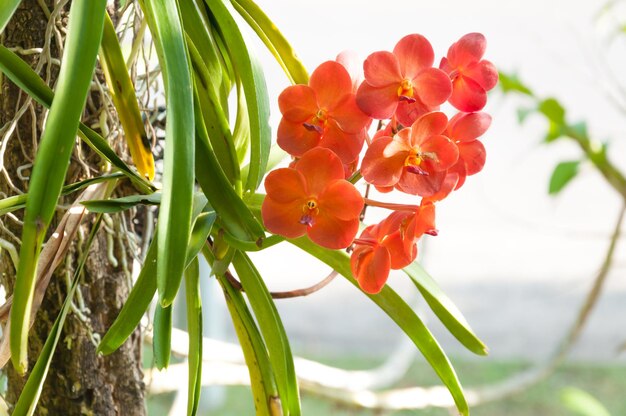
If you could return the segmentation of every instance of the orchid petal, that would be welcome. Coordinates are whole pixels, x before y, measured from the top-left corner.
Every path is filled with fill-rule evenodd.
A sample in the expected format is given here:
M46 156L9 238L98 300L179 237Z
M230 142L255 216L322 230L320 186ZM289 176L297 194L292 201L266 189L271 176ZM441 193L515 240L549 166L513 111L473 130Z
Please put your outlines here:
M418 195L424 197L429 197L436 194L440 190L446 176L446 171L438 171L430 172L429 175L423 175L411 173L405 170L396 185L396 189L412 195Z
M364 250L355 249L351 257L351 266L354 276L362 290L370 294L376 294L383 288L388 278L390 269L391 261L390 255L387 249L383 247L378 247L373 250L369 247L364 247Z
M313 224L308 228L307 233L310 239L318 245L331 249L342 249L348 247L353 241L359 228L359 221L358 217L351 220L344 221L320 209L320 213L315 216Z
M312 117L318 110L317 98L315 93L311 87L304 85L292 85L294 86L287 87L279 96L278 100L279 108L284 118L295 123L301 123Z
M339 125L342 130L347 133L355 134L361 131L368 123L371 119L357 106L355 94L348 94L337 104L330 115Z
M318 197L320 212L324 212L337 218L345 221L357 219L362 211L364 204L363 198L354 185L347 181L343 180L338 180L330 183Z
M307 197L307 192L305 179L301 173L291 168L281 168L270 172L266 178L264 183L267 194L273 201L280 203L289 203L297 200L301 201Z
M434 60L434 51L429 41L424 36L417 34L412 34L404 37L398 42L394 48L393 52L396 56L400 67L400 71L403 77L408 79L412 79L421 71L425 68L432 67Z
M329 120L319 143L319 146L332 150L340 159L342 163L350 163L358 157L362 149L365 136L359 132L355 134L348 134L341 129L334 120Z
M310 196L317 196L321 194L329 182L344 178L344 170L342 162L337 155L330 150L325 148L318 147L307 151L296 164L294 168L303 175L307 183L307 189Z
M362 175L367 182L376 186L386 187L395 185L398 181L403 171L404 163L409 151L395 151L395 149L401 148L402 144L391 138L387 137L383 137L372 142L363 159L361 170ZM393 147L394 151L387 153L387 146Z
M396 89L403 79L397 57L393 53L386 51L381 51L370 54L363 63L365 82L376 88L386 87L393 84Z
M452 140L459 142L469 142L475 140L486 132L490 125L492 120L489 114L482 112L476 113L459 113L450 120L448 128L449 136Z
M314 130L310 130L305 128L302 123L294 123L282 117L277 130L277 145L291 155L298 157L302 156L304 153L318 145L321 137L320 133Z
M447 57L453 67L466 67L472 63L480 61L486 50L486 39L481 33L470 33L465 35L450 47Z
M420 72L412 81L416 94L425 105L431 107L437 106L443 104L450 96L452 92L452 85L449 76L442 70L435 68L427 68Z
M346 69L340 63L333 61L326 61L317 67L310 76L309 84L317 96L317 102L320 108L331 111L343 100L345 95L352 93L352 81Z
M275 201L267 195L262 205L261 211L264 225L270 233L278 234L288 238L296 238L305 234L307 226L300 222L302 215L302 206L304 202L296 200L289 203L284 203Z
M391 118L396 110L398 103L398 85L392 84L381 87L375 87L371 85L366 81L361 84L357 92L356 98L356 102L359 108L367 115L373 118L382 120Z
M462 70L463 75L472 79L478 83L482 88L488 91L495 87L498 81L498 73L496 68L490 61L482 60Z
M448 123L447 117L444 113L436 111L437 112L431 112L423 115L419 118L411 125L410 134L410 144L413 146L421 146L429 137L442 134L446 130Z
M460 75L453 80L453 90L449 100L452 105L459 110L465 112L473 112L480 111L485 106L487 99L486 91L475 81L462 75Z
M426 154L435 154L435 159L431 160L433 169L439 171L447 169L456 163L459 157L459 151L456 144L447 137L442 135L435 136L432 136L423 143L420 148L420 151Z
M483 169L486 159L486 151L483 144L477 140L466 143L461 143L458 145L460 156L463 160L467 171L467 175L470 176L479 172Z

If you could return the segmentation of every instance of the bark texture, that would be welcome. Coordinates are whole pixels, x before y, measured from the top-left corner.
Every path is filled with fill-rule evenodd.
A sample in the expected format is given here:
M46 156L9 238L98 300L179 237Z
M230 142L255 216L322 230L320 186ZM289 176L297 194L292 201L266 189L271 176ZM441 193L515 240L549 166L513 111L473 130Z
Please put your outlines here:
M143 374L141 368L141 340L138 330L116 353L100 358L95 352L97 337L105 332L117 315L129 291L129 280L122 267L124 258L130 267L132 260L128 246L121 237L120 217L112 217L107 230L101 230L92 247L85 268L80 288L84 301L83 316L73 312L69 315L47 377L36 414L41 415L145 415ZM5 197L16 193L10 182L18 189L27 190L28 163L34 159L34 147L41 134L43 109L35 104L21 118L7 145L2 162L8 178L0 174L0 190ZM24 0L4 33L3 44L10 48L22 48L18 51L34 68L40 58L38 54L28 55L23 51L33 48L41 48L45 43L48 14L40 4L45 3L51 12L58 1ZM67 288L66 275L73 276L81 246L80 241L72 246L66 262L57 271L51 282L29 337L30 369L38 356L63 302ZM3 78L0 99L0 126L6 126L13 118L18 108L27 98L17 87ZM80 179L99 165L99 158L84 146L74 154L67 178L68 182ZM16 402L26 380L15 373L10 363L5 368L9 381L7 400L10 406ZM11 294L16 271L5 249L0 256L3 286ZM18 241L10 235L20 236L19 222L5 216L1 218L0 237L14 244L19 249ZM85 118L90 121L97 120L102 100L96 93L91 96ZM58 65L44 65L40 74L55 82ZM58 40L52 30L50 54L53 58L59 58ZM112 262L107 254L113 241L113 255L118 260ZM62 12L59 25L65 24L66 15ZM126 216L125 221L132 229L132 219ZM89 220L82 234L88 236ZM21 219L23 212L17 211L16 216ZM71 203L71 196L63 202ZM63 214L59 210L57 220Z

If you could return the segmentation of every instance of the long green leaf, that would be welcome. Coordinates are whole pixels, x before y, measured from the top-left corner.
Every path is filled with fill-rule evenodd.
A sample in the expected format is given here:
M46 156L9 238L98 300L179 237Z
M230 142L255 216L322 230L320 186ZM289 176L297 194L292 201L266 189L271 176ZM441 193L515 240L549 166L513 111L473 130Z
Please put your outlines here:
M250 376L251 386L257 416L277 416L281 414L278 392L267 351L262 338L251 314L240 292L236 291L223 276L217 275L218 279L223 289L228 309L243 352Z
M75 293L79 285L80 279L84 265L88 257L89 251L101 223L101 216L98 217L91 231L74 275L71 286L68 290L67 296L55 321L46 340L38 358L24 386L11 415L18 416L31 416L35 412L37 403L41 394L42 390L56 347L61 336L63 327Z
M143 266L135 283L127 299L117 317L101 341L98 347L98 352L107 355L117 350L134 331L150 304L157 290L156 282L157 250L156 240L153 240L150 245ZM194 203L193 214L196 219L187 248L186 261L186 267L195 258L205 243L216 217L215 212L207 206L204 212L200 212L207 201L196 196Z
M393 290L389 286L385 286L379 294L375 295L365 294L376 304L404 331L414 343L450 392L460 413L465 416L469 415L468 405L463 393L461 385L451 363L431 333L422 321L405 301ZM352 276L349 259L343 252L330 250L317 245L305 237L286 240L330 266L358 288L358 284Z
M171 355L171 338L172 320L173 304L170 303L168 306L164 307L158 302L155 309L153 324L154 331L153 342L153 348L154 362L157 369L161 370L168 367Z
M198 409L202 384L201 380L202 368L202 348L203 344L202 333L202 308L199 281L199 265L197 256L188 267L185 272L185 288L187 312L187 326L189 337L188 366L188 407L187 414L190 416L196 415Z
M19 263L14 291L13 304L11 311L11 332L10 341L12 362L19 374L24 374L28 367L27 344L30 313L35 283L36 266L42 243L56 207L57 201L60 196L80 118L88 93L95 66L97 51L102 33L106 0L79 0L72 3L69 20L68 31L57 88L56 98L52 104L34 163L25 213Z
M474 334L471 328L459 310L441 289L428 273L418 263L414 262L403 270L410 277L432 310L439 319L455 338L465 346L469 350L478 355L486 355L488 352L486 345Z
M261 180L265 173L271 142L270 128L268 123L269 117L269 100L262 70L250 54L245 41L226 3L222 0L209 1L205 0L218 25L220 33L228 50L229 55L233 63L233 67L242 83L247 103L251 134L250 141L250 166L245 188L249 190L255 190L259 185Z
M161 193L157 192L147 195L131 195L114 199L98 200L91 200L82 202L82 204L92 212L107 213L117 213L134 207L140 204L147 205L159 205L161 202Z
M107 13L105 19L103 35L100 52L102 66L110 93L120 121L124 130L124 136L134 163L140 173L149 180L153 180L155 172L154 161L151 149L151 145L146 133L139 108L134 87L131 80L113 24Z
M308 84L308 72L285 37L281 33L276 26L256 3L251 0L232 0L233 6L246 21L264 43L268 49L274 56L276 60L281 66L292 83L297 84Z
M0 44L0 70L7 75L9 79L30 95L35 100L49 109L52 105L54 94L37 73L17 55ZM105 139L93 130L82 123L79 123L79 137L101 156L129 177L141 192L147 193L155 191L153 186L135 172L123 161L114 152Z
M112 180L118 179L123 176L120 172L116 173L110 174L87 179L64 186L62 189L61 195L68 195L84 188L92 184ZM25 207L28 195L27 193L0 199L0 215L2 215Z
M199 106L197 98L194 108L196 114L196 178L210 203L217 213L225 229L237 239L255 243L265 236L263 227L248 208L232 187L221 168L215 154L212 150L202 118L199 113Z
M228 119L225 110L221 105L219 97L216 95L215 90L218 86L212 84L213 81L204 63L203 58L193 42L189 37L187 42L194 71L196 104L200 110L199 114L203 119L211 145L215 154L224 173L229 180L235 187L240 188L240 170L232 134L230 130Z
M145 11L151 32L156 41L157 52L164 76L168 115L166 130L166 149L164 158L163 195L158 222L158 251L157 284L161 306L170 305L178 291L184 271L185 252L191 228L191 208L194 180L194 118L193 87L189 62L183 30L175 0L145 0Z
M268 349L270 361L274 370L277 384L283 406L283 414L295 416L301 414L298 386L293 359L288 338L273 300L258 271L248 256L244 253L238 251L233 260L233 264L255 315Z
M4 32L6 26L17 9L22 0L5 0L0 8L0 33Z

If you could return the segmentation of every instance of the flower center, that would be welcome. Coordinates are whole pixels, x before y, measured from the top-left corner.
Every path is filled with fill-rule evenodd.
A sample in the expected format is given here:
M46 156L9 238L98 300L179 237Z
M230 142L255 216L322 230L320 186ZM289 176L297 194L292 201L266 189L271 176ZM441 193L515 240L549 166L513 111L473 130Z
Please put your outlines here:
M311 131L315 131L320 134L322 134L327 123L328 118L328 114L327 110L323 109L318 109L317 113L311 118L309 122L304 122L303 125L307 130Z
M314 217L319 213L318 202L312 198L307 200L304 204L302 208L303 214L299 221L300 223L308 226L312 226L314 222Z
M428 172L421 168L420 166L424 159L424 155L415 149L411 149L410 153L405 159L404 165L410 173L418 174L423 175L428 175Z
M412 103L417 100L413 97L414 95L413 86L411 80L407 79L404 79L398 88L397 93L400 101L406 101Z

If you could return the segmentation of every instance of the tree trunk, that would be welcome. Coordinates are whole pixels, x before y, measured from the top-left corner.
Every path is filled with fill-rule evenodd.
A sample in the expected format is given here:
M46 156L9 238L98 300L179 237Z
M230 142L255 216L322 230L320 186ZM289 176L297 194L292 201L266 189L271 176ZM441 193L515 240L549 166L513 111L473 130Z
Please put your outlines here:
M128 293L130 283L129 274L132 263L131 246L125 234L132 228L131 218L118 215L110 218L105 229L101 229L91 248L80 285L84 305L77 299L77 308L68 316L43 389L36 414L45 415L145 415L143 374L141 368L141 339L139 330L115 353L105 357L98 356L95 351L98 337L106 331L117 315ZM43 109L38 105L31 105L19 120L11 137L2 136L7 148L0 163L0 191L9 196L16 193L15 188L27 192L30 163L34 158L34 146L41 135ZM15 49L33 68L46 54L29 54L27 50L42 47L46 42L46 29L50 12L59 1L24 0L4 32L3 45ZM51 281L29 337L30 369L37 358L62 305L67 289L66 279L73 276L78 257L92 221L88 220L77 241L70 249L64 265L60 266ZM2 82L0 101L0 123L5 133L16 112L27 101L27 96L5 78ZM100 165L98 156L91 153L85 145L75 150L66 181L72 182L97 173ZM17 211L15 220L9 216L0 217L0 237L19 248L20 222L23 212ZM7 401L10 407L17 401L26 379L19 376L9 363L5 368L8 378ZM6 250L1 250L0 267L7 294L11 294L15 276L15 268ZM91 96L85 118L90 126L99 119L102 99L96 95ZM50 56L59 59L60 31L49 31ZM46 64L39 71L52 85L58 73L58 64ZM57 28L67 23L67 14L62 11L57 19ZM69 205L75 196L70 195L62 202ZM48 10L42 9L42 2L48 6ZM57 219L64 213L59 209Z

